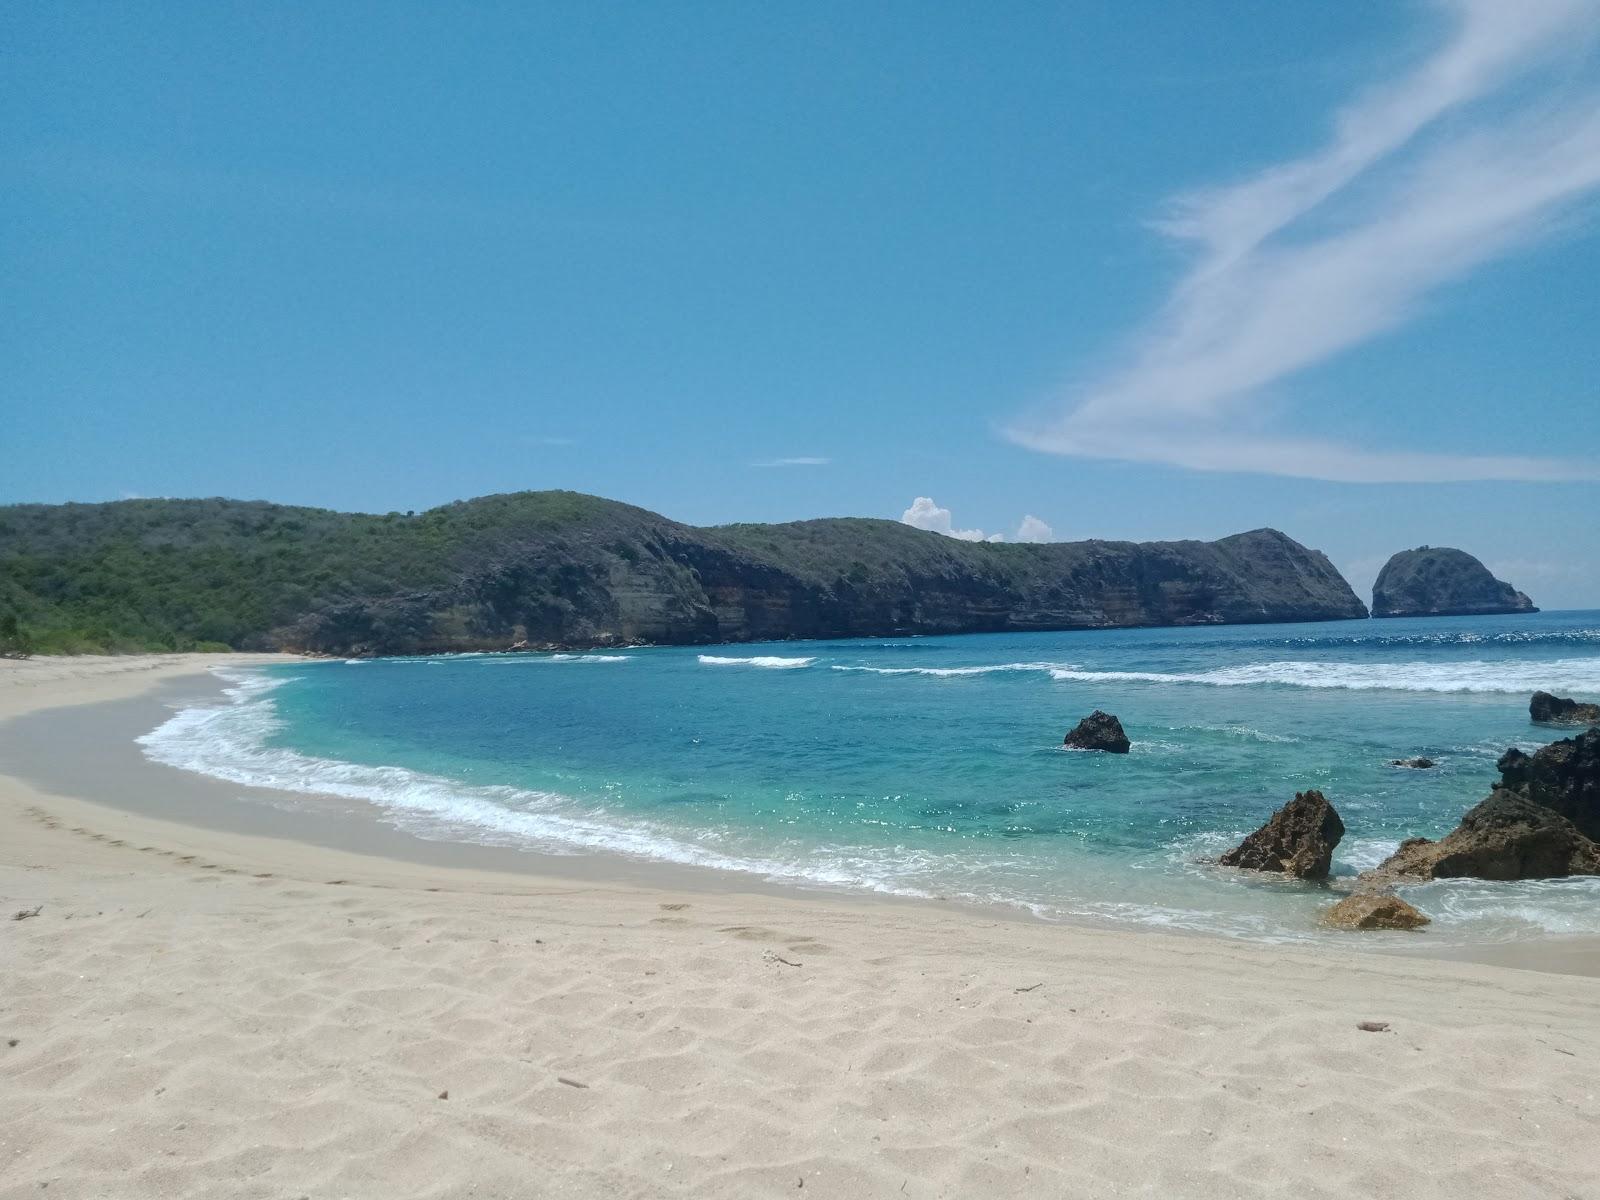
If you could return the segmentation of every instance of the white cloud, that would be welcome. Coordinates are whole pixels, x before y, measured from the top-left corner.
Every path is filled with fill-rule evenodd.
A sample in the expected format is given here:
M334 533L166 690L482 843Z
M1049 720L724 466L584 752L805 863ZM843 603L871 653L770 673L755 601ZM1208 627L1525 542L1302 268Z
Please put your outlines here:
M760 468L770 468L804 466L819 466L828 465L833 461L829 457L806 456L796 456L753 462L750 466Z
M953 527L951 510L940 507L929 497L917 497L901 517L901 522L916 528L938 533L965 541L984 541L1003 540L1003 535L986 536L981 529L960 530Z
M1042 520L1028 513L1023 518L1014 536L1014 540L1021 543L1046 543L1054 540L1054 532L1051 526Z
M1200 252L1124 365L1072 397L1069 408L1017 423L1006 434L1022 445L1054 453L1357 482L1600 479L1600 462L1536 457L1377 450L1321 439L1261 431L1260 389L1400 326L1416 314L1427 294L1543 234L1576 203L1600 186L1600 92L1572 83L1572 57L1592 53L1600 21L1600 0L1438 0L1455 22L1450 40L1411 72L1354 100L1336 115L1332 141L1310 157L1276 164L1237 184L1182 196L1157 228Z
M940 507L931 497L917 497L901 516L901 522L919 529L938 533L961 540L979 542L1003 542L1007 539L1003 533L986 534L980 529L955 529L951 509ZM1039 543L1053 540L1054 534L1052 528L1042 520L1030 514L1024 516L1015 535L1015 541Z

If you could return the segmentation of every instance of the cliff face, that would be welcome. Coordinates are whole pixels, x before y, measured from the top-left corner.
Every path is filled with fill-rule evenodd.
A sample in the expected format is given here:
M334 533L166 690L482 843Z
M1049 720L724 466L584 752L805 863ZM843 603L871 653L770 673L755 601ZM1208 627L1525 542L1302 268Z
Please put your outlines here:
M579 529L516 546L447 589L338 605L278 633L280 644L333 653L414 653L514 645L598 646L637 642L684 644L837 637L1338 619L1365 616L1365 609L1325 557L1274 531L1262 530L1213 542L1134 543L1108 542L1018 545L964 543L887 521L849 519L698 530L643 513L627 537L596 538Z
M1374 586L1372 612L1373 617L1531 613L1539 611L1528 597L1510 584L1495 578L1479 560L1458 548L1422 547L1395 554L1382 569Z
M0 619L10 614L53 649L189 648L198 643L302 649L345 655L500 649L518 643L574 647L639 642L690 644L774 639L1339 619L1365 616L1365 609L1326 558L1269 529L1209 542L1009 544L968 543L883 520L843 519L697 529L628 505L566 491L482 497L420 513L352 514L229 500L140 500L104 504L0 508Z

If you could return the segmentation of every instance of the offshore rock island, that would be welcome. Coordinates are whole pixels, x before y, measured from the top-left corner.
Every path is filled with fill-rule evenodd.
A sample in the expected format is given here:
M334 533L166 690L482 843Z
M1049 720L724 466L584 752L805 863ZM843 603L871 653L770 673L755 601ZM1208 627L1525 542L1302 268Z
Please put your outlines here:
M1313 621L1366 617L1366 608L1327 558L1273 529L1260 529L1212 541L998 544L961 541L887 520L848 518L697 528L626 504L571 492L549 491L488 496L415 514L368 515L231 500L149 500L0 508L0 617L11 619L36 649L285 649L350 656L532 648L577 648L638 643L697 644L784 639Z
M1508 583L1498 579L1474 556L1455 548L1424 546L1392 555L1374 583L1372 617L1453 616L1528 613L1538 612L1531 599Z

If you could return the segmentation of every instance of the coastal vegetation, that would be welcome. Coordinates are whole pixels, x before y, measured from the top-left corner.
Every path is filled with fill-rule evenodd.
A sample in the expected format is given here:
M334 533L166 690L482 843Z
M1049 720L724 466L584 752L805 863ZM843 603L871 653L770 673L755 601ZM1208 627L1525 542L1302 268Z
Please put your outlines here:
M140 499L101 504L23 505L0 508L0 616L15 621L15 639L38 652L293 648L344 655L651 642L686 644L787 638L1333 619L1365 616L1365 608L1325 557L1270 529L1209 542L1001 544L964 542L888 521L851 518L697 529L626 504L571 492L548 491L489 496L415 513L355 514L253 501Z

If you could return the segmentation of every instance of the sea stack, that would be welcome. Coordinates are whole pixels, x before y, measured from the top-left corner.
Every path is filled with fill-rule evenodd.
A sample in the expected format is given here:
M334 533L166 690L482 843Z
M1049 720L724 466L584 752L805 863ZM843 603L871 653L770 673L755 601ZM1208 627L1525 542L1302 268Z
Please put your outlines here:
M1494 577L1478 559L1458 549L1424 546L1394 554L1382 569L1373 587L1372 617L1407 617L1533 613L1539 611L1528 597L1508 583Z
M1122 754L1130 753L1131 744L1117 717L1097 709L1084 719L1064 737L1063 746L1074 749L1093 750Z

